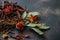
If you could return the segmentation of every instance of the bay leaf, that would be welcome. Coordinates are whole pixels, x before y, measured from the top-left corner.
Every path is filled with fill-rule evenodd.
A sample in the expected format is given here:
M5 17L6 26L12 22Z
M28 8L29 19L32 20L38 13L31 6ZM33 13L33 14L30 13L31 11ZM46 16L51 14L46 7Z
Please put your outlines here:
M29 12L27 17L30 17L31 13L33 16L40 15L40 13L38 12Z
M40 30L41 29L46 29L44 30L51 28L48 26L38 26Z
M40 30L36 28L31 28L31 29L40 35L45 35L43 34L45 33Z
M37 26L37 24L30 23L26 26L32 27L32 28Z
M22 15L23 20L25 17L26 19L27 13L27 12L24 12Z
M26 21L25 25L27 25L31 22L28 21Z

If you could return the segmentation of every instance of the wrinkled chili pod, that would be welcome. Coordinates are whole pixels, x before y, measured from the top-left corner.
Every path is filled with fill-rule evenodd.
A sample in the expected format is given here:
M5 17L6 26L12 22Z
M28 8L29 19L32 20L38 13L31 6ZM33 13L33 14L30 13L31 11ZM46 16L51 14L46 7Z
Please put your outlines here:
M18 22L16 25L16 27L18 30L22 30L21 31L25 29L25 27L24 22L20 21L22 22Z
M36 22L37 21L37 17L32 15L31 13L29 20L32 22Z

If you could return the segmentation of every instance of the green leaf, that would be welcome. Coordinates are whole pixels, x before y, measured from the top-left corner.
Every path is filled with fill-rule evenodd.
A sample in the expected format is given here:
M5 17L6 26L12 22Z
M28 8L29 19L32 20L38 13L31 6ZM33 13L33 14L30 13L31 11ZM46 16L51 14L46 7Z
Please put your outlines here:
M48 26L37 26L41 29L46 29L44 30L51 28Z
M32 28L37 26L37 24L30 23L26 26L32 27Z
M34 16L41 14L38 12L29 12L27 17L30 17L31 14Z
M23 19L26 18L27 14L25 11L22 16Z
M29 23L29 21L26 21L25 25L28 25Z
M46 24L37 24L37 27L40 29L49 29L51 27L44 25Z
M36 28L31 28L31 29L40 35L43 35L45 33Z

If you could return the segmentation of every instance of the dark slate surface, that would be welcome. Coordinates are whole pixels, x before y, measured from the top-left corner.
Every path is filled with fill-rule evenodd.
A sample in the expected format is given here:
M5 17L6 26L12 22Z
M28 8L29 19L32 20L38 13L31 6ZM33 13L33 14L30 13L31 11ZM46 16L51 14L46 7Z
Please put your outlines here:
M50 26L51 29L48 31L46 33L43 38L35 33L31 31L27 28L27 30L23 32L26 33L30 33L31 35L32 36L28 39L25 38L25 40L60 40L60 0L12 0L14 2L18 2L19 4L20 5L26 8L30 11L35 11L40 12L41 18L42 18L42 22L43 22ZM2 1L3 0L1 0L1 1ZM9 1L10 1L10 0L9 0Z

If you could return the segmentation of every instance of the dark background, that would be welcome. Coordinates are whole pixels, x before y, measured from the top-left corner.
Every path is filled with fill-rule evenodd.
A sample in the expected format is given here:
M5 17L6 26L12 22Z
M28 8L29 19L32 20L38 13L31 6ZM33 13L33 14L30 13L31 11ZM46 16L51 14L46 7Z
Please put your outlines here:
M47 34L43 35L46 37L42 38L40 37L42 36L39 36L33 32L27 29L24 33L31 33L31 38L27 39L24 40L60 40L60 0L10 0L8 1L18 2L18 4L25 8L26 8L30 11L35 11L40 12L40 15L42 19L42 23L43 22L50 26L51 29L45 33ZM5 0L0 0L0 1L4 1Z

